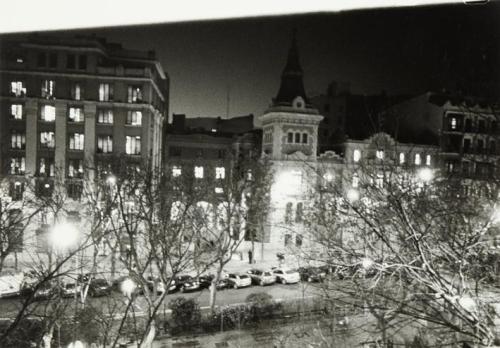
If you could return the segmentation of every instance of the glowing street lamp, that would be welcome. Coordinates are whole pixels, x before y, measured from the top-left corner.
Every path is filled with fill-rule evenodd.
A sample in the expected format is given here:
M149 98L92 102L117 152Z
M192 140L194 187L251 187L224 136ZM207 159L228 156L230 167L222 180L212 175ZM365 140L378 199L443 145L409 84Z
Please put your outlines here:
M351 188L347 191L346 195L348 200L352 203L358 201L360 197L359 191L353 188Z
M361 266L366 270L371 268L373 266L374 262L374 261L369 258L364 258L361 262Z
M419 179L420 180L425 183L428 183L433 180L434 176L434 175L431 169L429 168L423 168L418 171L417 175Z
M116 184L116 177L114 175L110 174L109 176L108 174L106 181L108 185L113 186Z
M72 224L67 222L63 222L55 225L49 233L49 241L53 248L59 251L65 251L70 249L76 246L78 242L80 237L79 232L76 227Z
M132 279L128 278L127 277L121 284L120 289L123 294L129 298L131 298L132 293L134 292L137 286L135 282Z

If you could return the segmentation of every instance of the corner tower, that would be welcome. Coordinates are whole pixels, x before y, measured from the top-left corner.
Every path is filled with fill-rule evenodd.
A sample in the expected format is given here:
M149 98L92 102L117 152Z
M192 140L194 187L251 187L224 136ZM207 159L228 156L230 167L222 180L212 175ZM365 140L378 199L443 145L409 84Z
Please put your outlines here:
M303 80L303 72L300 63L295 30L294 30L286 64L281 75L281 84L277 95L273 100L270 106L261 117L263 132L263 152L273 160L285 160L294 158L308 160L315 160L317 151L317 138L318 126L323 117L310 104L305 91Z

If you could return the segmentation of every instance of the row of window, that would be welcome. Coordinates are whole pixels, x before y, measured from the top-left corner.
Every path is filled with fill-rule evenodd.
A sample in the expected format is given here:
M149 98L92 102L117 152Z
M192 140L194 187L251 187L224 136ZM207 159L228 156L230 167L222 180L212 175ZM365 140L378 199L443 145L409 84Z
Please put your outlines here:
M194 174L195 178L201 179L204 178L204 167L202 166L195 166L194 169ZM225 177L225 167L216 167L215 170L215 178L218 179L224 179ZM173 166L172 169L172 176L174 177L178 177L182 175L182 168L179 166Z
M136 155L140 155L141 151L141 136L126 136L125 149L126 154ZM111 153L113 150L113 137L110 135L97 135L97 152L102 153ZM84 134L80 133L70 133L68 136L68 150L83 151L84 149ZM55 133L52 131L39 132L40 148L47 149L51 149L55 148ZM24 150L26 146L26 137L25 133L20 133L14 130L11 134L11 149L18 150Z
M67 115L68 122L79 123L83 123L85 119L83 107L69 107ZM56 110L54 106L50 105L43 105L40 110L40 120L46 122L54 122L56 117ZM96 122L100 124L113 124L114 120L113 115L113 110L107 110L99 109L97 112ZM132 110L127 112L126 125L135 126L142 126L142 112L137 110ZM23 104L11 104L11 119L20 120L24 120Z
M448 114L447 119L447 130L453 131L476 132L480 133L493 132L497 131L498 124L496 120L489 121L482 118L473 123L473 119L469 118L466 118L464 123L464 115L460 114Z
M55 165L54 158L48 157L42 157L38 159L37 173L40 175L52 177L55 175ZM69 159L67 163L67 173L66 173L68 177L82 178L84 173L83 166L83 160L79 159ZM26 162L25 157L12 157L10 165L10 174L15 175L24 175L26 170Z
M114 87L112 83L100 83L99 86L97 95L98 101L113 101L114 97ZM142 86L136 85L129 85L127 91L127 103L143 103L143 90ZM56 84L56 80L43 80L41 83L41 91L40 95L42 98L51 99L55 98ZM23 81L11 81L10 86L11 94L17 97L22 97L27 95L27 89ZM81 83L74 83L71 87L71 97L75 100L83 100L83 89Z
M170 157L180 157L184 155L187 153L183 153L183 149L183 148L176 146L169 146L168 151ZM203 157L206 155L206 151L202 148L185 148L184 150L190 152L195 153L197 157ZM217 158L222 159L226 157L226 150L224 149L218 149L217 152ZM214 150L210 150L208 151L212 151Z
M415 153L413 159L413 163L416 165L421 165L423 162L423 155L419 153ZM362 156L361 151L362 150L356 149L353 152L353 161L356 163L360 161ZM402 152L400 153L399 154L399 164L403 164L407 163L407 157L406 153ZM375 155L375 156L378 160L382 160L386 157L384 151L380 150L376 150ZM425 165L430 166L431 164L431 155L427 154L426 156L425 154Z
M54 69L58 68L58 60L59 56L57 52L39 52L37 56L37 67L42 68L49 68ZM87 66L87 56L82 54L78 55L70 53L66 54L66 68L71 69L86 70ZM24 58L18 58L17 61L21 63L24 62Z
M308 133L292 132L288 132L287 135L287 143L290 144L307 144L308 142Z

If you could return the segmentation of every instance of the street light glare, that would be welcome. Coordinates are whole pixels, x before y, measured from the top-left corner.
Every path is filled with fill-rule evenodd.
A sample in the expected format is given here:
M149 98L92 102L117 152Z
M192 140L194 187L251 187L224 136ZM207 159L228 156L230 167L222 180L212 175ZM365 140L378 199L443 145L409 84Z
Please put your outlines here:
M136 284L132 279L128 278L121 283L121 284L120 288L123 294L127 296L129 296L133 293L136 288Z
M430 182L433 178L434 176L432 170L429 168L421 168L418 173L418 177L421 181L426 182Z
M351 203L356 201L359 200L360 197L359 192L358 190L352 188L347 191L347 198Z
M113 175L109 175L106 180L109 185L115 185L116 183L116 177Z
M361 263L361 264L364 269L368 269L372 267L374 263L374 261L368 258L364 258Z
M67 250L73 247L77 244L79 237L79 233L76 227L70 223L64 222L65 223L56 224L52 229L49 234L49 241L52 246L56 249L62 251Z

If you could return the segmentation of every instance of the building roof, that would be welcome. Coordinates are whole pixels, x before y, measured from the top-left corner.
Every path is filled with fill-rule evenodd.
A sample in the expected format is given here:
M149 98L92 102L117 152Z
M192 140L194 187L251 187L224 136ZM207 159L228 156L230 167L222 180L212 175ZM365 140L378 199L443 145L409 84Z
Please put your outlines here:
M286 64L281 76L281 84L277 95L273 101L273 106L286 105L292 105L293 100L298 96L302 97L306 104L310 104L306 95L303 80L303 72L300 64L296 36L296 32L294 29L291 45L289 49L287 60Z
M228 119L209 117L204 117L186 118L185 115L174 115L173 122L171 125L171 132L179 134L209 133L215 136L231 136L250 132L254 130L254 117L253 113L248 115L235 117ZM184 123L181 126L180 123Z

